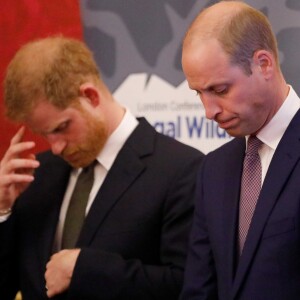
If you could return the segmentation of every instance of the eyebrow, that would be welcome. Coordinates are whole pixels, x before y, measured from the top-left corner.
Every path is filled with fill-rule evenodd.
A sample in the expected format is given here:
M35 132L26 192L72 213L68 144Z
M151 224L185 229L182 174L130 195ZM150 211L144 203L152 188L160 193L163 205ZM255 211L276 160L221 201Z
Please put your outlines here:
M55 131L59 130L61 126L69 121L68 119L63 121L62 121L54 126L53 128L49 130L44 130L46 131L42 130L42 131L31 129L34 133L41 135L46 135L55 133Z
M225 85L223 86L227 86L230 84L223 82L221 83L219 83L211 84L203 88L201 88L201 91L206 91L211 91L219 87ZM191 87L192 86L189 86L191 90L193 90L200 91L199 89Z

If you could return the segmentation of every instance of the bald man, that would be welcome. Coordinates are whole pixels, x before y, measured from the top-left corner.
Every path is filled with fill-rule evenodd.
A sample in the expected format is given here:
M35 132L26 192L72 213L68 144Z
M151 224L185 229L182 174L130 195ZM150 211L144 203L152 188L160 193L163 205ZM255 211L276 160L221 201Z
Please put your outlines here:
M205 108L207 118L213 120L235 138L206 157L200 170L196 191L196 207L191 235L183 290L180 299L261 300L299 299L300 291L300 153L300 100L291 86L286 83L279 66L277 43L269 22L263 14L250 6L238 1L222 1L202 11L189 28L184 40L182 62L184 71L190 88L198 93ZM249 166L245 163L253 159ZM256 168L252 168L254 160Z

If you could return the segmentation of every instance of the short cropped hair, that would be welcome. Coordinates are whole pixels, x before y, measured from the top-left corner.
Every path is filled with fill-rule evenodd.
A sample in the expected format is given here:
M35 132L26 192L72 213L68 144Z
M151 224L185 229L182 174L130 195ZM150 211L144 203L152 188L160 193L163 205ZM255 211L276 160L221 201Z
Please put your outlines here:
M245 8L238 12L223 28L220 32L218 39L223 49L229 56L232 63L240 66L248 75L252 74L251 67L251 61L255 52L258 50L266 50L273 53L277 66L279 65L277 42L267 17L259 11L245 4Z
M209 39L216 39L220 44L225 53L228 54L231 63L240 66L243 71L248 75L252 75L251 63L254 53L258 50L267 50L273 54L278 68L279 67L279 63L277 42L270 23L267 17L260 11L240 1L219 1L222 2L235 2L241 4L233 6L231 11L226 10L222 16L216 21L210 21L210 7L206 8L199 14L191 25L186 34L184 41L184 43L193 39L201 40L204 42ZM206 26L207 22L209 22L209 26Z

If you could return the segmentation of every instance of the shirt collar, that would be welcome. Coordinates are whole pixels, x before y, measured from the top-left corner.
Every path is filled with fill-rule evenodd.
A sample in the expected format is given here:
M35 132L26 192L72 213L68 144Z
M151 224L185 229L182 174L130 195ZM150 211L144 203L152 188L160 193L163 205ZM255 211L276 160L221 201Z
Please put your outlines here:
M289 124L300 107L300 100L298 96L292 87L293 86L289 86L289 92L287 97L283 103L280 108L270 121L265 127L261 129L257 136L262 142L274 150L275 150Z
M138 121L128 109L125 109L125 113L123 118L121 122L118 126L109 137L103 148L97 157L98 162L100 162L104 168L108 171L111 167L119 152L125 143L128 138L134 130L138 124Z

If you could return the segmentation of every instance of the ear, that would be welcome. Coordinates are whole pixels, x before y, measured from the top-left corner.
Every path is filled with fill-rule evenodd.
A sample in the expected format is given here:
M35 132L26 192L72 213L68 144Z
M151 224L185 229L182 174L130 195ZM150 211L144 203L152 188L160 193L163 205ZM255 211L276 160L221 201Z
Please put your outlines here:
M86 99L90 102L92 106L96 107L97 106L100 104L100 95L98 90L92 83L86 82L87 83L83 83L79 88L81 98L82 97Z
M253 56L253 62L256 67L258 67L259 70L263 76L267 79L269 79L273 73L276 67L276 64L274 56L272 53L266 50L256 50Z

